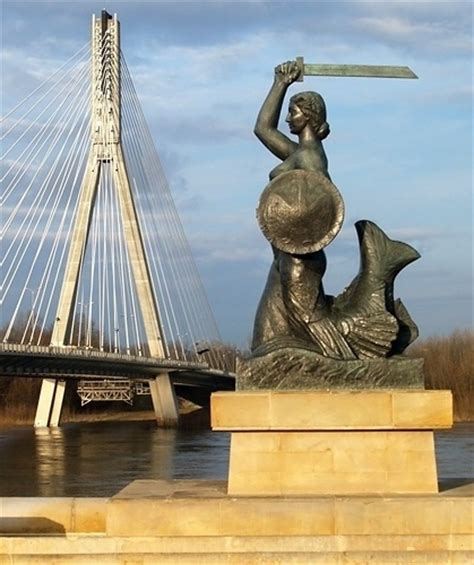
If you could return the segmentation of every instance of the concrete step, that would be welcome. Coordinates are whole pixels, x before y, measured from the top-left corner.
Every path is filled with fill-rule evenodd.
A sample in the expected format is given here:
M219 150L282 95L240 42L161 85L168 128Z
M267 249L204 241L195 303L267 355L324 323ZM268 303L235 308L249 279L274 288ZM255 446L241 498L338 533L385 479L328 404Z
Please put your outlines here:
M319 564L327 565L342 564L362 565L369 564L376 565L415 564L438 565L464 564L469 565L473 562L474 553L465 551L453 552L444 551L440 552L417 551L411 552L396 551L392 552L323 552L319 553L311 552L255 552L218 554L214 553L146 553L103 554L94 552L86 554L43 554L15 555L5 558L0 555L0 565L67 565L72 564L89 565L93 564L108 565L158 565L162 564L175 565L256 565L269 564L281 565L302 564L308 565Z
M222 485L200 481L137 481L111 499L0 499L0 565L23 565L34 564L59 565L72 563L92 565L193 564L318 564L388 564L423 563L428 565L474 563L473 511L472 493L463 487L434 495L385 497L381 496L323 497L229 497Z
M138 559L159 555L163 560L171 556L182 555L183 559L195 556L210 557L249 555L298 555L302 558L306 555L330 555L342 557L348 554L398 554L423 556L429 554L433 560L439 555L459 555L469 554L474 558L474 541L471 535L437 535L415 536L392 535L352 536L235 536L123 537L114 537L103 534L67 534L63 536L52 535L34 536L13 536L0 538L0 555L9 556L14 560L25 558L31 559L54 555L56 559L78 557L90 555L121 559L133 554Z
M131 537L155 536L160 537L227 536L239 537L258 536L364 536L375 535L434 536L454 534L465 535L473 534L473 500L471 495L463 489L451 494L383 496L379 495L350 496L234 497L227 495L225 488L222 484L212 481L179 480L175 481L141 480L135 481L109 500L107 505L106 528L107 535Z

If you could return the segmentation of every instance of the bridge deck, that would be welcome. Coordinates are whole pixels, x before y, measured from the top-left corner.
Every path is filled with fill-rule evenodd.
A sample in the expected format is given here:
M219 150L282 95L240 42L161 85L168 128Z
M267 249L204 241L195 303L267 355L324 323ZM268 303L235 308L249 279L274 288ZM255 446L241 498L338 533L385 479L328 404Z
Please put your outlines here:
M205 363L189 362L96 351L91 349L82 349L71 347L65 347L0 344L0 377L25 377L75 379L84 379L102 377L110 379L119 378L139 379L152 378L163 372L169 373L173 383L178 385L203 387L214 390L232 390L235 385L235 375L230 372L212 369Z

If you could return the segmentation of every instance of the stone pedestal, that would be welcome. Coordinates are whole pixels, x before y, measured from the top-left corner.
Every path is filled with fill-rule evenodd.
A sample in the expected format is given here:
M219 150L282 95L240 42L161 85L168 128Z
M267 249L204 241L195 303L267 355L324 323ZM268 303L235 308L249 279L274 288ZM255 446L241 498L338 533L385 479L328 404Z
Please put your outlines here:
M220 392L212 395L212 428L216 431L232 431L228 487L228 495L267 496L377 494L425 494L438 492L433 430L437 428L449 428L452 424L452 397L449 391L399 390L325 391L260 391Z

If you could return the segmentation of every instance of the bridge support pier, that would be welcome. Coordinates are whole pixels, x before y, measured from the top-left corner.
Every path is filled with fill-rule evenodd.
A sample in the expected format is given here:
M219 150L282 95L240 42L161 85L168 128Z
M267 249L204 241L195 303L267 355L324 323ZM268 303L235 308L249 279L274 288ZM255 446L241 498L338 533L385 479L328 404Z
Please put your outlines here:
M59 427L60 421L63 405L64 398L66 387L66 380L57 380L56 386L52 409L50 419L49 426L54 427Z
M179 420L179 416L178 403L174 388L168 373L161 373L155 378L149 381L151 396L157 422L160 427L177 427Z
M34 424L36 428L53 426L54 427L59 426L63 403L66 385L66 381L46 378L42 380L41 390L38 401Z
M54 400L56 385L56 379L43 379L37 406L36 414L34 424L35 427L48 427L49 425L50 417Z

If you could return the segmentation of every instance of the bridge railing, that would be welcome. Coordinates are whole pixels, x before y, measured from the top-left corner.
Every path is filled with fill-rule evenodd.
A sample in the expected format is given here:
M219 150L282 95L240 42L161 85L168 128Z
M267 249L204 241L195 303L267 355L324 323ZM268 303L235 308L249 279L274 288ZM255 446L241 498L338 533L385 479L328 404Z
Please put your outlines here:
M158 365L164 370L193 370L204 371L211 376L212 375L230 374L229 372L211 368L206 362L191 362L181 361L173 359L138 356L122 353L116 353L100 351L90 348L80 348L73 346L51 346L5 343L0 343L0 353L25 354L26 356L38 354L41 356L56 357L87 358L115 362L122 362L145 366L154 366Z

